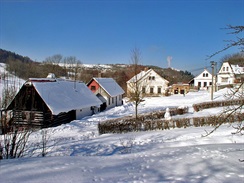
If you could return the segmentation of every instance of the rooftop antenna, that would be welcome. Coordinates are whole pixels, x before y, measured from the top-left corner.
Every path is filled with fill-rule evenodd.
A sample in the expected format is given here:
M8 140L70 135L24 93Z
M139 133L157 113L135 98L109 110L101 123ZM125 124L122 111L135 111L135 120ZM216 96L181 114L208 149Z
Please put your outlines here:
M168 56L167 59L168 64L168 68L172 68L171 67L172 56Z

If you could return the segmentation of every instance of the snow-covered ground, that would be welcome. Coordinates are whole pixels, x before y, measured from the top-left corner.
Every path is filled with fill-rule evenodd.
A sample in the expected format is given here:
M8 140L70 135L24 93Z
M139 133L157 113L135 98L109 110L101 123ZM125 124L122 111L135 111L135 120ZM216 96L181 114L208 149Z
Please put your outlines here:
M212 130L214 127L193 127L177 129L140 132L134 132L122 134L107 134L99 135L97 128L98 123L107 119L117 118L134 114L134 108L132 104L125 101L124 105L78 120L53 128L46 129L48 140L48 154L45 158L40 157L40 151L36 151L30 156L31 149L26 157L18 159L4 160L0 161L0 182L5 183L17 183L21 182L48 183L57 182L61 183L74 182L80 183L101 182L107 183L128 182L148 182L152 183L157 182L206 182L213 183L228 182L244 183L244 163L239 161L239 159L244 159L244 138L240 135L231 135L234 130L230 125L223 125L214 133L206 137L202 137L206 132ZM220 112L221 108L216 108L205 110L198 112L193 111L192 104L201 102L210 101L210 93L203 91L188 93L185 97L181 95L175 95L168 97L162 97L146 98L144 102L139 106L139 112L144 113L158 110L173 106L189 106L189 116L206 116ZM41 142L41 134L39 130L30 136L30 144ZM214 100L223 100L227 89L214 93Z

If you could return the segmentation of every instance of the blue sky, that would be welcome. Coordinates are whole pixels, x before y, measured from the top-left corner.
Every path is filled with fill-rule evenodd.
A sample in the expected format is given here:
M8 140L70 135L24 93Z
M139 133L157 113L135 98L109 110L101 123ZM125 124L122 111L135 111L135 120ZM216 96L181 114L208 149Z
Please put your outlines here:
M244 25L244 0L142 0L68 0L0 0L0 48L12 51L37 61L42 61L46 58L55 54L60 54L64 56L74 56L85 64L103 64L130 63L131 50L137 47L141 53L141 63L145 65L156 65L164 68L168 66L167 59L168 55L172 57L171 67L190 71L208 66L211 60L206 60L207 56L224 47L226 43L224 40L232 40L236 37L227 33L230 31L224 29L228 24L233 25ZM238 48L233 48L212 58L213 61L218 61L225 55L238 52Z

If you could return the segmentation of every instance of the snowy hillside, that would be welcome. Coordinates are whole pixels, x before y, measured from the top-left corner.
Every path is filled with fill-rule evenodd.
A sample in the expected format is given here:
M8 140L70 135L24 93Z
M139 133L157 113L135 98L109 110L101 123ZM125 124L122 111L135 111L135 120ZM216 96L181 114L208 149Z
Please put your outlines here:
M127 182L148 182L152 183L161 182L205 182L212 183L228 182L243 183L244 177L244 163L239 162L239 159L244 159L244 140L243 136L230 134L235 130L230 126L224 125L209 137L201 137L206 133L205 130L210 131L214 127L195 127L158 131L137 132L122 134L109 134L99 135L97 129L98 122L110 119L134 114L134 105L125 101L124 105L63 125L53 128L47 129L48 141L48 154L45 158L40 157L40 150L33 151L33 144L41 142L41 131L31 134L28 153L25 158L0 161L0 182L9 183L21 182L50 183L60 183L75 182L79 183L102 182L106 183ZM210 109L199 112L194 112L192 108L192 104L201 102L210 101L210 93L203 91L189 93L184 96L180 95L176 95L168 97L155 98L146 98L144 102L139 106L139 113L144 113L161 109L171 106L188 106L190 111L188 116L206 116L220 112L221 108ZM214 100L224 100L224 94L229 90L225 89L214 94Z
M16 77L11 74L9 74L6 70L6 64L2 63L0 63L0 98L2 98L2 94L3 88L8 86L9 87L13 87L17 90L16 91L22 86L25 81L22 79Z

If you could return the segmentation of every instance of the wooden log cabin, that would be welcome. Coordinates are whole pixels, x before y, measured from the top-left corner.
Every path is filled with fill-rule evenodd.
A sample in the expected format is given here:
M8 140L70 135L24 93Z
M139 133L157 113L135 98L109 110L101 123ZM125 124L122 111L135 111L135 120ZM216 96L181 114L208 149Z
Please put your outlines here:
M8 127L13 126L23 127L42 128L56 126L62 124L67 123L73 120L80 119L86 116L91 115L99 111L100 106L102 103L89 89L84 83L52 78L31 78L26 81L4 112L5 114L5 123Z

